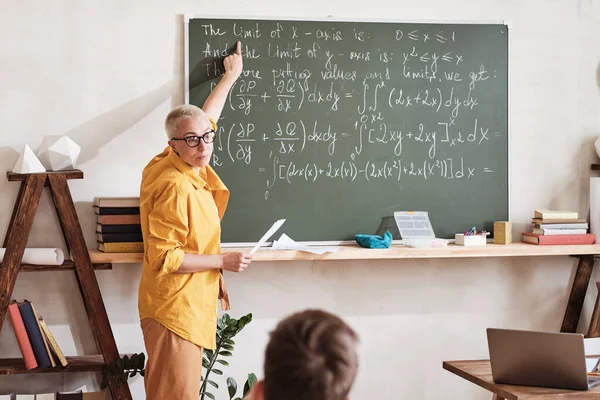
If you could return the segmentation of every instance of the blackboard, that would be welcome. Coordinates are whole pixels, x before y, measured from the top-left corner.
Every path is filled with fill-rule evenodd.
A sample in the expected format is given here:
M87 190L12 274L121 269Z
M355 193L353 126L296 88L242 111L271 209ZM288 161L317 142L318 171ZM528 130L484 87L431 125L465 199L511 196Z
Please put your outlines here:
M230 92L219 125L212 164L232 193L222 225L223 243L256 242L277 218L288 219L281 230L297 241L351 241L356 233L380 233L393 228L393 211L428 211L436 237L449 238L474 226L479 230L493 231L493 221L508 219L508 28L502 24L468 24L227 19L188 18L186 26L186 102L201 106L223 72L222 59L239 39L243 43L244 72Z

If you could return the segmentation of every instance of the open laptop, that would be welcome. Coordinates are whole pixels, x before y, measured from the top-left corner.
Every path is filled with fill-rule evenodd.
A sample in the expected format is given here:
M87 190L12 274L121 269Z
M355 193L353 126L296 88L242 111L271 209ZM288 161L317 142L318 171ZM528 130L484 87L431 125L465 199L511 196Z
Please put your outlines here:
M492 376L495 383L579 390L586 390L600 383L600 376L589 376L586 364L583 335L572 333L556 333L488 328L487 334Z

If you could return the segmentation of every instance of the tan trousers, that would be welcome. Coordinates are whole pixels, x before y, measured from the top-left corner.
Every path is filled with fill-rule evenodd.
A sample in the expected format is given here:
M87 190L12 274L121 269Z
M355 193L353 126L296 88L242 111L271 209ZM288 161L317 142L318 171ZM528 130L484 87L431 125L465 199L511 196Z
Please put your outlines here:
M202 348L186 340L175 334L156 321L150 318L146 318L140 321L147 353L147 361L144 376L144 381L147 400L163 400L167 399L188 400L198 400L201 383L202 358L203 352Z

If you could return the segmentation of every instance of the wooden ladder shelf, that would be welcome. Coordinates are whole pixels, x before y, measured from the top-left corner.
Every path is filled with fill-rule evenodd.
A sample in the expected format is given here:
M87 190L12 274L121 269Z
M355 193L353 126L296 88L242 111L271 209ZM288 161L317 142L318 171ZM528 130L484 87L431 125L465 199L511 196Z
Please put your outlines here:
M3 246L6 250L0 269L0 331L4 322L18 273L24 271L74 270L96 345L101 354L71 357L67 357L68 365L64 367L26 370L22 359L0 359L0 374L96 371L101 371L103 367L118 358L119 354L95 274L93 269L111 269L111 263L92 264L68 185L67 179L83 179L83 172L79 170L62 171L28 174L7 173L8 181L21 181L20 189ZM58 217L68 251L71 255L73 261L67 261L61 266L22 265L22 259L44 186L48 186ZM127 400L132 399L128 384L117 385L111 383L110 390L113 400Z

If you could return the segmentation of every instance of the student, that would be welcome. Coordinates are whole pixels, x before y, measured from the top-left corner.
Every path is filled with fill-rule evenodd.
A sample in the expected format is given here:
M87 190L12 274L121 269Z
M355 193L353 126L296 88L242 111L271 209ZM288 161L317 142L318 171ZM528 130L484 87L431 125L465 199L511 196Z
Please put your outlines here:
M169 145L149 162L143 171L140 192L140 212L144 246L144 262L138 297L140 321L148 358L145 373L146 400L166 399L197 400L200 386L203 348L214 349L217 323L217 300L222 299L222 309L228 309L228 298L223 284L222 269L237 272L244 270L250 262L252 256L236 252L220 253L220 225L229 197L229 191L209 164L212 155L216 126L228 94L242 70L241 45L238 41L236 53L224 59L225 74L207 99L202 109L192 105L183 105L169 112L165 122Z
M358 366L358 358L356 350L359 340L356 333L338 317L321 310L307 310L292 315L282 320L271 334L265 353L264 370L264 380L257 382L249 396L249 400L346 400L356 377Z

